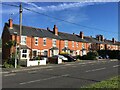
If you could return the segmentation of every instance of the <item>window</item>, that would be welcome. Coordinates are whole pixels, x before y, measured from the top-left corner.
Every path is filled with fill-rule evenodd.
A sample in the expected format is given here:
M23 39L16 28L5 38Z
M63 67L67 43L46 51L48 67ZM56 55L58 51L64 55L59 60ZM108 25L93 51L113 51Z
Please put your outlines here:
M72 47L74 47L74 41L72 41Z
M65 40L65 47L68 47L68 42L69 41Z
M43 38L43 46L46 46L46 38Z
M22 45L26 45L26 36L21 36L21 43Z
M52 43L54 48L56 45L56 39L55 40L54 38Z
M76 43L76 47L78 47L79 46L77 41Z
M82 49L85 49L85 46L83 42L82 45Z
M28 50L24 49L22 51L22 58L27 58L27 51Z
M35 37L35 44L37 47L38 43L38 37Z

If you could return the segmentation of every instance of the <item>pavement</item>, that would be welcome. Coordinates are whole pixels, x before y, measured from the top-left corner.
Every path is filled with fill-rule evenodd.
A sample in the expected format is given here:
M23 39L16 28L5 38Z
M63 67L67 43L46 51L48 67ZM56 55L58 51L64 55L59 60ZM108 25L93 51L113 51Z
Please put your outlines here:
M86 61L69 62L58 65L56 64L50 64L46 66L30 67L26 68L3 70L2 75L2 87L5 88L79 88L93 83L100 82L100 81L108 79L114 76L118 75L118 67L120 66L118 63L120 62L117 60L94 60L96 61L86 60L88 61L84 60ZM3 72L7 72L8 73L3 73Z
M66 65L68 65L72 63L81 63L82 64L87 63L85 64L89 63L100 62L102 61L103 62L107 61L106 60L102 60L104 59L100 60L96 61L98 60L79 60L75 62L64 62L61 64L50 64L39 66L33 66L27 67L13 68L2 68L2 64L1 66L0 64L2 71L0 71L0 73L9 73L18 72L27 71L34 70L47 68L56 67L60 67ZM112 59L110 61L118 61L116 59ZM108 61L110 60L107 60Z

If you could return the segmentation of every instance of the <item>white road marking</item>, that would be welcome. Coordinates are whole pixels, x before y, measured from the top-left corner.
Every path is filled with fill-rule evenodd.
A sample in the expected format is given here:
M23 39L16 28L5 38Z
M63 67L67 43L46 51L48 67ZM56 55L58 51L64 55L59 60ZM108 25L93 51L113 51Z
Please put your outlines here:
M30 71L27 73L34 73L38 71L36 71Z
M85 63L77 63L80 64L87 64Z
M76 66L71 66L74 67L78 67Z
M13 73L12 74L8 74L4 75L5 77L9 76L13 76L17 74Z
M42 81L53 79L57 78L64 77L68 76L70 74L64 74L66 75L55 76L43 79L39 79L31 81L19 83L21 85L32 83Z
M119 67L120 65L114 65L116 66L112 66L115 67Z
M72 64L65 64L68 65L74 65Z
M90 70L84 71L86 72L90 72L102 70L107 68L104 68L106 67L102 68Z
M54 69L52 69L47 69L47 71L50 71Z
M85 65L80 65L83 66L87 66Z

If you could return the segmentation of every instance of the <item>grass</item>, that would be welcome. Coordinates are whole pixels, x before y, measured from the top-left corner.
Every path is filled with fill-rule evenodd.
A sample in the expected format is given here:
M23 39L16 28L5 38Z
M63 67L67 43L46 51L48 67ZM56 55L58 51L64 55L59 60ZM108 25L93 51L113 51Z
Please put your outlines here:
M120 76L115 76L117 77L114 77L110 79L103 81L102 81L98 83L93 84L86 87L82 87L85 88L120 88L120 87L118 87L120 84Z

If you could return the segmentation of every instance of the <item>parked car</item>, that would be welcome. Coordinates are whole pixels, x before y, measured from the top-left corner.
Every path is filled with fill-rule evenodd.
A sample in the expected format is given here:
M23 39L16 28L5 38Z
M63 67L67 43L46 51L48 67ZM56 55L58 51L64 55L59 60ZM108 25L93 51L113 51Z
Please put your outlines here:
M67 58L62 55L55 55L52 57L57 57L63 60L64 61L68 61L68 58Z
M75 61L77 60L70 55L68 54L60 54L62 55L67 58L68 58L68 62Z

